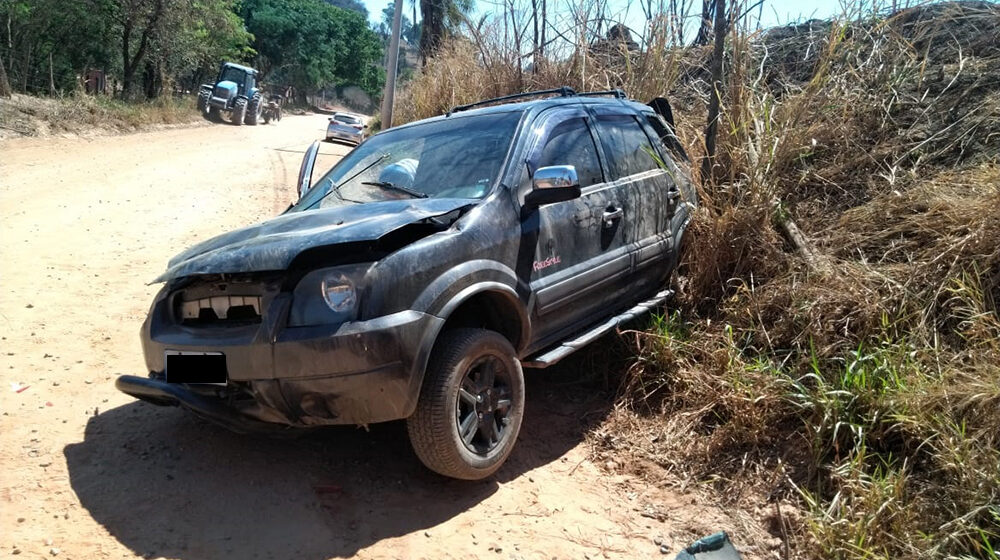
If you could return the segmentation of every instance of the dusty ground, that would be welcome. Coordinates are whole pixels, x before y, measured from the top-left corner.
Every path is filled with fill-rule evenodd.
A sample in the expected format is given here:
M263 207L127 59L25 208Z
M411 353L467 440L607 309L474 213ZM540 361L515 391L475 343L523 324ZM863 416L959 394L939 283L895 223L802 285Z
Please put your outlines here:
M527 417L518 447L499 474L478 484L446 480L423 469L409 448L401 423L373 426L371 431L342 427L292 441L233 435L177 410L137 402L113 389L115 375L144 373L137 332L157 286L147 286L171 256L199 239L276 215L290 203L301 153L309 141L322 135L325 119L319 116L289 117L276 126L239 128L223 125L84 139L22 139L0 142L0 412L0 558L166 558L190 560L228 558L533 558L660 557L659 539L673 554L698 534L737 527L735 522L701 499L611 474L591 462L584 434L609 411L608 399L584 388L553 383L545 371L529 373ZM327 162L349 148L326 144Z

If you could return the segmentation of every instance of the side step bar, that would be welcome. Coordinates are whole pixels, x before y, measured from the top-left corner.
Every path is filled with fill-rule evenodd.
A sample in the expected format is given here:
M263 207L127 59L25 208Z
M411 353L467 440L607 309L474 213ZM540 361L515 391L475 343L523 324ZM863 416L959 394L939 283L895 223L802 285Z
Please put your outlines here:
M601 336L613 330L621 324L648 313L652 309L660 305L674 295L674 291L667 289L658 293L652 298L643 302L583 333L573 339L565 341L546 351L533 357L522 361L523 367L536 368L544 368L555 364Z

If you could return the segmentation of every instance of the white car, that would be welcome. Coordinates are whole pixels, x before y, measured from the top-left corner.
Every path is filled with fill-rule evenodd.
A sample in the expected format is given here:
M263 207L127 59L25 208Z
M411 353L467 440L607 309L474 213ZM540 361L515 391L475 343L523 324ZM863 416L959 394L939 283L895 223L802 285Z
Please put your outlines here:
M329 118L329 122L326 134L326 140L331 142L336 141L348 142L357 145L361 143L365 138L365 131L367 127L362 116L355 114L338 112Z

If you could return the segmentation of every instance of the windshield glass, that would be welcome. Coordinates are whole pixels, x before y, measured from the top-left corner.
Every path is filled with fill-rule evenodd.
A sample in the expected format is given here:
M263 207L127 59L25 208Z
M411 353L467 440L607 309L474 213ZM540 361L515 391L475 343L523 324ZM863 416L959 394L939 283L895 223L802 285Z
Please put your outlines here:
M230 81L234 82L239 85L242 85L243 80L245 73L243 70L233 67L226 67L223 71L219 81Z
M291 211L301 211L347 204L420 197L441 198L482 198L488 193L500 171L513 137L521 112L458 117L391 130L375 135L351 152L314 184Z

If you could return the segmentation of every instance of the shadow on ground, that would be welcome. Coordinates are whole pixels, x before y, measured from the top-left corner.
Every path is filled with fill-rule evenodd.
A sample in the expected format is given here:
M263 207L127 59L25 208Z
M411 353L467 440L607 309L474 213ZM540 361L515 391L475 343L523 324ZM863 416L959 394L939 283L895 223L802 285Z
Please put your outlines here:
M497 492L498 484L552 462L582 441L589 426L602 420L610 408L609 394L593 382L579 383L590 363L585 357L543 372L528 372L526 417L517 446L502 470L486 481L467 482L445 479L424 469L409 447L403 422L375 425L368 431L352 427L332 428L292 440L237 435L208 424L179 409L156 407L139 401L96 415L88 421L83 442L65 447L71 485L85 509L119 541L139 555L187 559L292 557L307 560L340 556L347 557L376 542L430 528L469 509Z

